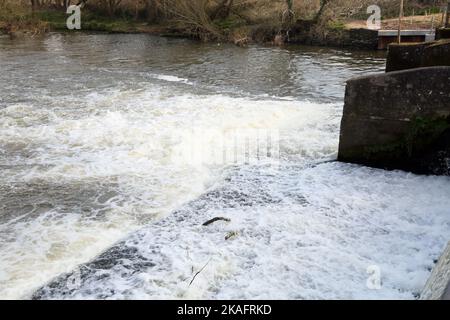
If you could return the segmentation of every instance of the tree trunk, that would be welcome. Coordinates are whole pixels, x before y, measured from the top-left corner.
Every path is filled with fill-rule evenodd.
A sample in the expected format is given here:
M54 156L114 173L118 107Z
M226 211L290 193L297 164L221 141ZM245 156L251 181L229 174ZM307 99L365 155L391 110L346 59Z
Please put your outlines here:
M293 1L295 0L286 0L288 8L288 10L292 11L293 9Z
M145 3L145 9L146 17L149 22L155 22L158 16L158 5L155 0L146 0Z
M294 12L293 10L294 0L286 0L287 6L287 23L291 24L293 22L294 18Z
M211 20L220 19L226 19L230 15L231 9L234 3L234 0L222 0L222 1L218 6L213 12L210 17Z
M111 17L112 16L116 13L117 8L121 2L121 0L108 0L107 3L107 7L108 13Z
M323 13L325 9L325 8L330 1L331 0L320 0L320 6L319 10L316 15L314 19L315 23L316 22L319 20Z

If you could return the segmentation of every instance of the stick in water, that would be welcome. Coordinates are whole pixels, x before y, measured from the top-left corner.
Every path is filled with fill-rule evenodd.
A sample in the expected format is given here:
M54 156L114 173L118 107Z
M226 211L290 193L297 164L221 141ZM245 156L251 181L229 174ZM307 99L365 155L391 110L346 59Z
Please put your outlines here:
M228 218L220 217L216 217L212 219L207 221L204 224L203 222L203 226L207 226L217 221L224 221L228 222L232 221Z
M189 284L190 287L191 285L197 276L199 274L204 270L211 260L211 257L206 264L196 273L192 279Z

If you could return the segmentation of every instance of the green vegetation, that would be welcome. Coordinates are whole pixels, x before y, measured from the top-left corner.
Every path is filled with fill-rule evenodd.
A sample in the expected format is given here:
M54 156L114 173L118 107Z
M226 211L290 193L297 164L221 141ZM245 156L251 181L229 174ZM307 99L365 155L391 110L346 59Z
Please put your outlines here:
M346 28L346 24L342 21L330 21L328 25L328 27L332 30L344 30Z
M450 118L445 118L429 119L418 117L413 120L411 129L409 133L405 139L405 144L409 157L416 151L422 151L431 145L431 143L437 140L446 130L450 130Z
M136 31L136 24L137 22L131 19L118 18L114 18L106 16L100 16L96 14L88 11L83 13L82 18L82 24L83 30L107 32L132 32ZM58 11L40 11L33 14L39 19L46 22L51 30L63 31L67 31L66 22L67 16L64 12Z
M444 118L428 119L421 117L417 117L411 121L410 129L406 135L400 140L387 144L375 146L365 147L361 151L355 151L355 156L361 156L366 159L372 159L372 160L389 158L394 159L407 159L413 157L415 154L424 152L428 149L433 147L432 144L436 141L448 130L450 130L450 118Z
M222 20L214 21L215 25L219 28L225 32L241 27L246 25L246 21L237 16L231 16L227 18Z

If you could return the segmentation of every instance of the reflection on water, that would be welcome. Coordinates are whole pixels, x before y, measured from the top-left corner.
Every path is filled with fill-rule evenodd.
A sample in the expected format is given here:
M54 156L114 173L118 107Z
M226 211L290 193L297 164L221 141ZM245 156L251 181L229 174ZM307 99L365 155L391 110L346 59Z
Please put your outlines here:
M150 82L153 75L170 75L190 81L196 85L189 92L226 92L232 94L242 94L263 95L279 97L291 97L296 99L332 102L340 101L343 96L343 87L347 79L362 74L381 71L384 67L384 53L365 52L302 46L292 46L284 48L252 46L248 48L240 48L227 44L208 44L192 42L187 40L158 38L144 35L115 35L55 34L43 39L10 41L3 39L1 43L2 49L0 53L2 68L8 75L0 80L4 89L2 100L24 102L35 94L55 96L80 93L93 89L102 90L117 85L127 88L135 88L137 82ZM16 96L18 87L27 92L27 96ZM15 84L14 79L28 79Z

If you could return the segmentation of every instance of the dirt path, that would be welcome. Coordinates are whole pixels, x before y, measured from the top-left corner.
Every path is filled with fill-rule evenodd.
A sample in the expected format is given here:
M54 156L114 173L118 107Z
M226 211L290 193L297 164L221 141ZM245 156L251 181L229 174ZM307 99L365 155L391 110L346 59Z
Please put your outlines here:
M404 17L402 23L403 29L413 30L426 29L431 29L442 25L442 14L433 14L435 15L419 16L412 16ZM382 21L382 29L386 30L397 29L398 27L398 19L388 19ZM357 20L346 23L346 27L350 29L357 28L367 28L366 21L362 20Z

